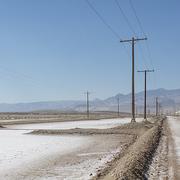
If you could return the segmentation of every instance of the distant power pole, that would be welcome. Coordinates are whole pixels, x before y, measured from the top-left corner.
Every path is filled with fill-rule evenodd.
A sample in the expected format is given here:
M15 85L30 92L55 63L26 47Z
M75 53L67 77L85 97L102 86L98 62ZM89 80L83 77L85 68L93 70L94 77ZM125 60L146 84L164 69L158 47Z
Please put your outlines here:
M147 72L154 72L154 70L144 70L142 71L137 71L139 72L143 72L144 74L144 120L147 120L147 112L146 114L147 106Z
M135 84L134 69L135 69L134 66L135 65L134 60L134 48L135 42L143 40L147 40L147 38L136 38L132 37L132 39L126 40L121 40L119 41L123 43L126 42L130 42L132 45L132 118L131 122L135 122Z
M86 93L86 105L87 111L86 109L87 115L87 119L89 119L89 113L90 115L89 106L89 94L90 94L88 90Z
M161 103L158 102L158 112L161 116L162 115L162 111L161 106L162 108Z
M158 101L158 97L156 97L156 116L158 116L158 106L159 108Z
M117 100L118 109L117 107L118 113L118 118L120 115L120 99L118 95Z

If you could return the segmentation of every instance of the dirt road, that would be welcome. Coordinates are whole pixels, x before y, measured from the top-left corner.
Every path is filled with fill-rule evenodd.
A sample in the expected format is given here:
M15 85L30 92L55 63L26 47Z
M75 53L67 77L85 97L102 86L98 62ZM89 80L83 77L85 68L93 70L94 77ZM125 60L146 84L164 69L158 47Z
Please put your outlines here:
M171 167L170 171L172 174L173 172L176 179L180 179L180 117L174 117L170 116L166 119L168 119L169 128L170 128L171 137L169 145L169 154L171 161Z

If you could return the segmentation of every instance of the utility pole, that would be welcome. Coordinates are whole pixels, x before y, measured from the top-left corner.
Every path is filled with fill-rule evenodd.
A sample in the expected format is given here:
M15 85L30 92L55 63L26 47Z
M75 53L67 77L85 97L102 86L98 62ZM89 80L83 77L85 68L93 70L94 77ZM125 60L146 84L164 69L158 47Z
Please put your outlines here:
M136 71L139 72L143 72L144 74L144 120L147 120L147 112L146 114L147 108L147 72L154 72L154 70L143 70L141 71Z
M89 94L90 94L88 90L86 93L86 105L87 111L86 109L87 115L87 119L89 119L89 113L90 115L89 106Z
M158 104L159 114L162 115L162 111L161 106L162 108L161 103L158 102Z
M159 107L158 102L158 97L156 97L156 116L158 116L158 105Z
M117 100L118 109L117 107L118 113L118 118L120 114L120 99L118 95Z
M120 40L121 43L128 42L132 44L132 118L131 122L135 122L135 83L134 68L135 64L134 59L134 48L135 42L143 40L147 40L147 38L136 38L132 37L132 39L126 40Z

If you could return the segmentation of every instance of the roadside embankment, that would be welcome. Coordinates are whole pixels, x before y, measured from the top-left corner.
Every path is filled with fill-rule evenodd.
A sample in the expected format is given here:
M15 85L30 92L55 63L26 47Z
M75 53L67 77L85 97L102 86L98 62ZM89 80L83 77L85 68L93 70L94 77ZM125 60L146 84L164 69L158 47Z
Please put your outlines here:
M139 136L148 130L148 129L153 127L154 125L154 124L147 122L140 122L138 123L129 123L119 126L112 128L105 129L101 129L87 128L89 129L83 128L65 129L64 130L60 129L44 129L34 130L28 134L41 135L64 135L72 134L85 135L102 134L127 134Z
M97 175L94 179L117 180L116 179L126 180L139 179L143 179L141 180L147 179L146 174L147 171L152 160L154 153L158 146L161 135L162 123L156 125L148 130L136 140L136 142L129 147L124 156L118 159L117 160L114 164L112 169L108 172L107 169L103 173L103 171L98 174Z
M103 135L114 134L131 135L131 139L134 141L128 142L126 148L122 149L121 153L117 154L115 158L111 161L106 164L106 167L98 171L96 175L91 179L104 179L111 180L120 179L124 180L141 179L147 179L146 173L152 161L155 152L158 146L161 137L162 125L162 120L159 119L153 123L147 121L138 123L130 123L119 126L114 128L104 129L83 129L79 128L63 130L35 130L29 133L31 134L38 135L66 135L70 134L87 135L94 135L101 134Z

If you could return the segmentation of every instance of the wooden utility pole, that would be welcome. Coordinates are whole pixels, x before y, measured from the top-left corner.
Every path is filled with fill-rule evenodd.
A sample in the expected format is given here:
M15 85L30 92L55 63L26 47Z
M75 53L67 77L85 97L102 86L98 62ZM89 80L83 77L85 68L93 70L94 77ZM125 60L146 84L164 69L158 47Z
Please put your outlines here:
M158 105L159 107L158 102L158 97L156 97L156 116L158 116Z
M88 90L86 93L86 101L87 115L87 119L89 119L89 113L90 115L89 106L89 94L90 94Z
M118 113L118 118L120 115L120 99L118 95L117 100L118 109L117 107Z
M147 120L147 72L154 72L154 70L144 70L140 71L136 71L139 72L143 72L144 74L144 120Z
M121 43L128 42L132 44L132 118L131 122L135 122L135 80L134 71L135 73L134 68L135 64L134 59L134 48L135 42L143 40L147 40L147 38L136 38L132 37L132 39L126 40L120 40Z
M161 107L162 109L161 103L158 102L158 111L159 115L162 115L162 110Z

